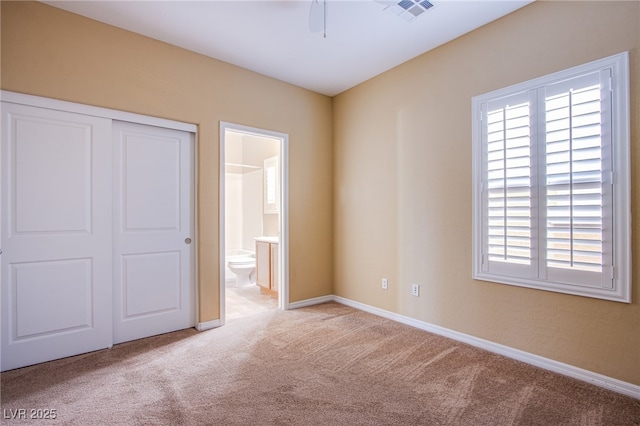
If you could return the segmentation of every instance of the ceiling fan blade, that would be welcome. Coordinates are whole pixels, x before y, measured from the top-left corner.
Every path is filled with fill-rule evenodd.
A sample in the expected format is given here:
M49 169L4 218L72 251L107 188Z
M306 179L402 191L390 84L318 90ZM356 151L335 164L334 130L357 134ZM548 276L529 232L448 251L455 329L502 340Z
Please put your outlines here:
M311 0L311 5L309 15L309 28L312 33L324 32L326 28L326 0Z

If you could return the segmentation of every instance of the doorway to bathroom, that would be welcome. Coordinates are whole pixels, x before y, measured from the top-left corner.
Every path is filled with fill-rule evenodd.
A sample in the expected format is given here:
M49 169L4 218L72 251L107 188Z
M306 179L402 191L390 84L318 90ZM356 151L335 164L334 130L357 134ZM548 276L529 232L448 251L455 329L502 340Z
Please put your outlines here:
M220 310L222 323L269 310L288 309L288 135L281 133L225 122L220 122Z

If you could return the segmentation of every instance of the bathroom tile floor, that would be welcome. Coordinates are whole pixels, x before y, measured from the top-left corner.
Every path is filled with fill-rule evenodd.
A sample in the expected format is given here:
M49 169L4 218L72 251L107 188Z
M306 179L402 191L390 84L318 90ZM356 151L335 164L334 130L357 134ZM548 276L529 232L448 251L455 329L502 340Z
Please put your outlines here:
M226 296L226 304L225 308L227 321L241 318L265 311L277 309L278 304L276 297L260 293L260 289L256 284L239 287L227 285L225 290Z

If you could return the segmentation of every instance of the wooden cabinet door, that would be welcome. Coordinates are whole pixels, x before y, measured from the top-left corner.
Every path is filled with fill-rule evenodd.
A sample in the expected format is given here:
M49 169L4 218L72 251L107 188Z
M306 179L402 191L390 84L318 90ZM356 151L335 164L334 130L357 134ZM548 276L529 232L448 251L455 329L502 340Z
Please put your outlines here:
M270 289L271 283L270 262L271 264L270 256L271 256L269 243L260 241L256 241L256 284L266 289Z

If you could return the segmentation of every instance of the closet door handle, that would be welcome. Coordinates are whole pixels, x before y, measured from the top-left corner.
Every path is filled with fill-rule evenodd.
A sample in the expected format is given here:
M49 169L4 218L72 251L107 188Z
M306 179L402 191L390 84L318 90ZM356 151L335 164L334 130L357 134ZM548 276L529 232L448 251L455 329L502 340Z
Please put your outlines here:
M192 241L191 238L185 238L184 242L188 245L191 244Z

